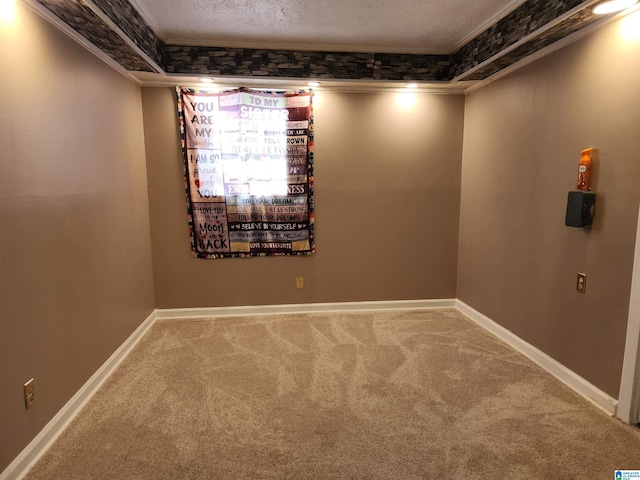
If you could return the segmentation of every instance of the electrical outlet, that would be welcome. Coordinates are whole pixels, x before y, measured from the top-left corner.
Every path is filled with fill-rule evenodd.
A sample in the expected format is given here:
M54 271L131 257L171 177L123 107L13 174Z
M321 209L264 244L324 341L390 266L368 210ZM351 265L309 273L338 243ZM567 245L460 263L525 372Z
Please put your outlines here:
M586 279L587 275L583 273L578 273L577 276L576 288L577 292L584 294L586 293Z
M31 407L35 400L34 380L33 378L24 384L24 390L25 404L27 409Z
M304 277L300 276L296 277L296 288L299 289L303 289L304 287Z

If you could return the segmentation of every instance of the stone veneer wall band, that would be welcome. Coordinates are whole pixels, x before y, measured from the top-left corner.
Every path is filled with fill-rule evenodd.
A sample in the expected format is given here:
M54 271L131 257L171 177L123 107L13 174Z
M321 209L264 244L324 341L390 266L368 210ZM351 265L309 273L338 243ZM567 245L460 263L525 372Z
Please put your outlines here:
M90 0L118 26L130 39L160 67L165 65L165 60L164 44L162 41L149 26L144 19L134 7L126 0Z
M590 9L585 9L577 12L560 23L537 37L489 63L485 66L475 71L468 72L459 77L460 80L482 80L504 69L577 31L601 20L601 16L594 15Z
M246 48L228 48L167 45L167 73L203 74L237 76L267 76L271 77L345 79L447 81L449 73L449 56L441 55L413 55L366 53L326 52L252 49Z
M447 82L453 80L482 80L565 37L603 18L591 14L590 1L576 0L528 0L468 43L452 55L333 52L167 45L162 42L128 0L88 0L118 27L116 32L92 11L83 0L36 0L129 71L156 72L158 65L167 74L206 75L241 77L287 78L310 78L344 80ZM545 26L575 10L573 14L545 32ZM148 58L138 52L119 36L125 34ZM530 36L531 40L509 51L516 43Z
M116 33L111 29L86 5L78 0L68 0L62 3L55 0L36 0L42 5L123 67L130 71L136 71L155 72L156 70Z
M529 0L512 12L469 42L454 55L451 78L455 78L495 56L507 48L535 32L544 26L582 4L586 6L589 2L581 0Z

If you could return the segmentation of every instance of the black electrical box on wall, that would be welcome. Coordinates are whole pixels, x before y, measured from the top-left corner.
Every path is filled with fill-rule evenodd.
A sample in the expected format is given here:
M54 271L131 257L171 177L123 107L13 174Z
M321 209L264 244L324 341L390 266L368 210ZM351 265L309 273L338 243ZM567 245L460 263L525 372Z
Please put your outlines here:
M565 223L566 226L577 227L584 227L592 225L596 196L594 192L586 191L570 191L568 195L567 207Z

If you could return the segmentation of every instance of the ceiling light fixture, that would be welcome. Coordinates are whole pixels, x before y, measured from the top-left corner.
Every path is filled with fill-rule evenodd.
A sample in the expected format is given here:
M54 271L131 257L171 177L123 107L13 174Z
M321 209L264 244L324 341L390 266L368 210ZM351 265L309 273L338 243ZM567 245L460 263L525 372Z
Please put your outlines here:
M312 82L308 82L308 86L312 87L316 87L320 86L320 82L314 81L310 81Z
M413 89L418 87L418 84L416 83L410 83L405 85L405 88L409 89Z
M4 22L9 23L14 21L16 16L16 4L15 0L0 0L0 21Z
M213 83L214 81L214 79L210 78L200 78L200 81L203 83Z
M600 15L618 12L634 6L638 0L610 0L597 4L592 11L596 14Z

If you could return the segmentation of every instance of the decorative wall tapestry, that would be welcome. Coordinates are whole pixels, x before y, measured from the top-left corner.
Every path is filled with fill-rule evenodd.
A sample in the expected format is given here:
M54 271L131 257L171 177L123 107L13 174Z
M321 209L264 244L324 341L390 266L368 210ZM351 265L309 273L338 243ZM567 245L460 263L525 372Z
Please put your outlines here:
M203 92L177 87L178 109L181 134L192 254L199 258L211 258L280 255L304 255L314 253L313 137L312 91L276 92L240 89L218 93Z

